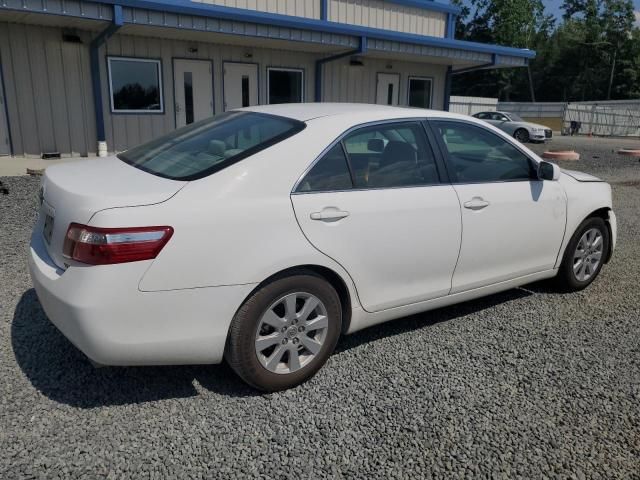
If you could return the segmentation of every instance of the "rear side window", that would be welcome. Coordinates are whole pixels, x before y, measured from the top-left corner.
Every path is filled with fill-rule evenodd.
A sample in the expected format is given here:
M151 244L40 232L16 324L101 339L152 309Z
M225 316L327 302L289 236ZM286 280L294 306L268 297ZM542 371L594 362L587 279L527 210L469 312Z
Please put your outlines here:
M119 154L118 158L135 167L158 176L178 180L193 180L207 176L279 142L305 129L304 123L290 119L267 114L251 112L228 112L190 125L172 132L157 139Z
M482 183L508 181L524 181L537 179L535 167L532 160L506 140L490 131L481 127L462 122L439 121L433 123L437 132L441 137L448 152L448 159L458 183Z
M297 192L308 192L312 191L317 192L343 190L352 188L352 182L347 161L341 144L339 142L327 152L312 168L304 178L302 182L298 185Z

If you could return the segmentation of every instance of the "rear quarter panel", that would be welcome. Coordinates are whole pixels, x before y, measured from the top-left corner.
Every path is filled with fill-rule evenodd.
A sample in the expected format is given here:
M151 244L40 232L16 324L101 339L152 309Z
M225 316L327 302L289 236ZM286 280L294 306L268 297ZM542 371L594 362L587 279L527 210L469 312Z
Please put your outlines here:
M146 272L138 285L141 291L154 291L258 283L278 272L294 266L313 264L330 268L342 277L350 290L352 299L356 299L355 289L347 272L337 263L314 248L303 234L296 220L290 198L290 191L300 176L327 144L345 130L344 125L323 122L322 128L308 128L296 136L203 179L192 181L171 199L161 204L141 207L108 209L94 215L89 224L104 227L147 225L171 225L174 229L174 235Z

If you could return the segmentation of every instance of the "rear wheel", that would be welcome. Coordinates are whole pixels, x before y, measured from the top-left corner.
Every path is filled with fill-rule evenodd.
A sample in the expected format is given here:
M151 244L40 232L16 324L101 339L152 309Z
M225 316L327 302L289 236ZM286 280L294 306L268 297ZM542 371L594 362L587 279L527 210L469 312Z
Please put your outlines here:
M529 132L525 129L521 128L517 130L516 130L514 134L514 138L515 138L522 143L526 143L529 142L530 138Z
M609 248L610 237L608 228L604 220L598 217L593 217L585 220L577 229L567 246L556 280L557 286L564 291L578 291L583 289L593 282L600 272Z
M232 369L247 383L260 390L275 391L292 387L306 381L318 371L333 351L338 340L341 329L341 308L339 296L330 284L320 277L310 274L299 274L276 280L255 291L238 311L231 325L225 356Z

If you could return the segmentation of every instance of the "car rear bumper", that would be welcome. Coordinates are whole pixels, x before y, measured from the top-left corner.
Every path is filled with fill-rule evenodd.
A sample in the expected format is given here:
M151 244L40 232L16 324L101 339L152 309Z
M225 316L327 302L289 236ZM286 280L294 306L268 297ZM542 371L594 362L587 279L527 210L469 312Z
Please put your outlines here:
M120 265L71 267L64 271L55 265L46 251L41 235L33 234L29 256L29 269L38 298L49 319L71 342L94 362L105 365L149 365L219 363L222 359L229 325L237 309L255 286L249 285L201 288L152 292L140 292L137 284L151 262L136 262Z

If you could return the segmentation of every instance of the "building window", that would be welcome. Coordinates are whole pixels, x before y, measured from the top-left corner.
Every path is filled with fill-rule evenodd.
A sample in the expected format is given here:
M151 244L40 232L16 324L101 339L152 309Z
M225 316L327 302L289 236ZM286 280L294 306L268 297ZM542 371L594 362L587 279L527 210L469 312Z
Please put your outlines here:
M304 101L304 71L298 69L268 68L268 104L293 103L300 103Z
M117 57L108 57L108 69L110 92L111 112L116 113L164 113L162 93L161 65L159 60Z
M432 78L413 77L409 77L408 94L408 105L412 107L425 108L431 108L432 96Z

